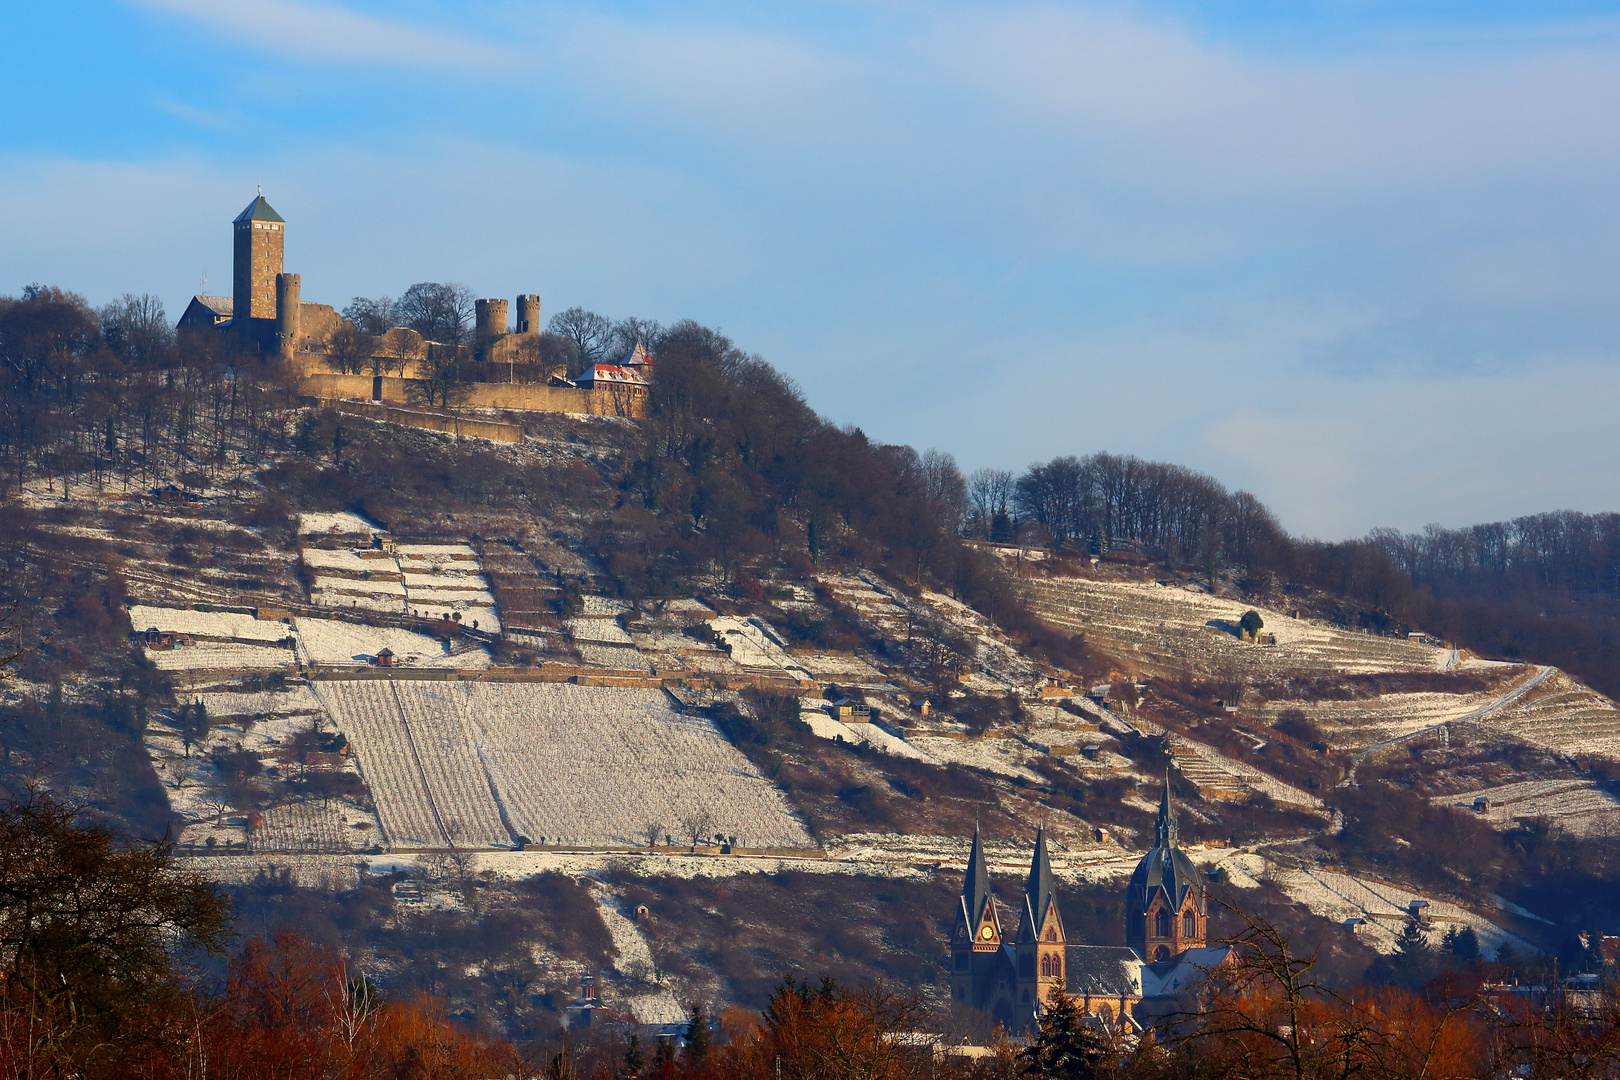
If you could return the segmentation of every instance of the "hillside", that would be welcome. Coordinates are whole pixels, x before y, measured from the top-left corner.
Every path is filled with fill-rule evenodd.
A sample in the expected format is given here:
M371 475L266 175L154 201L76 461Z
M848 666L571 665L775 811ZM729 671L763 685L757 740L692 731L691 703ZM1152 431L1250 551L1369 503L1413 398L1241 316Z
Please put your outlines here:
M1143 850L1166 774L1183 806L1182 837L1229 897L1315 939L1346 979L1393 951L1413 899L1429 901L1428 940L1470 926L1486 956L1564 953L1576 929L1616 926L1610 860L1620 709L1565 670L1484 657L1412 630L1333 618L1353 597L1190 553L1147 558L1125 544L1097 556L962 540L961 477L947 457L877 444L817 417L782 378L714 333L684 324L659 341L659 377L645 419L511 415L523 442L465 440L312 407L279 393L273 370L254 374L252 423L163 394L107 419L88 456L19 452L0 532L18 656L0 739L7 784L38 778L143 836L172 831L185 858L235 891L243 927L257 933L287 922L351 949L389 992L433 988L471 1015L520 1035L555 1025L582 970L601 970L604 996L649 1022L667 1022L692 998L756 1005L781 970L809 965L856 979L884 975L942 998L942 944L976 822L999 874L1022 875L1034 826L1048 826L1072 932L1119 940L1119 889ZM197 362L173 383L202 403L232 375ZM163 369L107 369L90 384L161 383ZM1251 609L1275 643L1240 639L1236 629ZM58 392L39 392L38 415L61 415Z

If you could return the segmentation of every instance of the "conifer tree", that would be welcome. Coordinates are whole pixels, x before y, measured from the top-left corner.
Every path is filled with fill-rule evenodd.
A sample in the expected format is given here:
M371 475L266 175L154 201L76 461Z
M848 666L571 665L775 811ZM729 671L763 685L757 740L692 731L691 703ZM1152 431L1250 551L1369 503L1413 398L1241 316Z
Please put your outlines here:
M707 1020L702 1004L695 1002L692 1006L686 1033L686 1040L684 1057L688 1069L696 1070L702 1067L708 1058L710 1050L710 1036Z
M1088 1080L1097 1075L1097 1068L1105 1049L1100 1039L1084 1022L1084 1018L1074 1000L1059 988L1055 988L1047 1001L1035 1041L1019 1055L1024 1063L1024 1074L1036 1080Z

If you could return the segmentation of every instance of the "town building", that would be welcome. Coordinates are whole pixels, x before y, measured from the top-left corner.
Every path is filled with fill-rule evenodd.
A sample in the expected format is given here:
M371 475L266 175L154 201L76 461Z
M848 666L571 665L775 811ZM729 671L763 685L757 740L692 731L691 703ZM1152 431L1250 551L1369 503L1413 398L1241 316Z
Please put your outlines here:
M1179 834L1167 779L1155 827L1155 845L1138 864L1127 887L1125 945L1104 945L1070 941L1064 927L1044 827L1039 829L1015 929L1009 934L992 891L982 838L976 828L950 945L950 989L954 1001L989 1012L996 1022L1015 1032L1035 1023L1054 989L1061 988L1087 1013L1110 1025L1135 1023L1146 1014L1164 1012L1177 997L1194 989L1231 956L1231 948L1207 946L1208 900L1205 881L1179 847Z

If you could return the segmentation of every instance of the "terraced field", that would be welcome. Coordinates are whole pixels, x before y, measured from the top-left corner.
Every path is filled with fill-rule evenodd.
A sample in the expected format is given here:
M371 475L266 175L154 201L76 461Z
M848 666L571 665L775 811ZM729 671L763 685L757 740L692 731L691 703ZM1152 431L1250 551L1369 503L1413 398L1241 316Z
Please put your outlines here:
M1560 829L1581 836L1611 837L1620 834L1620 800L1591 781L1578 779L1526 781L1433 798L1433 802L1471 811L1498 828L1510 828L1524 820L1546 820Z
M1551 676L1508 708L1489 717L1490 724L1517 739L1572 754L1591 754L1620 759L1620 710L1614 702L1561 671L1554 671Z
M703 833L733 836L747 847L810 847L814 844L784 797L707 720L679 715L660 691L531 683L448 683L321 680L314 688L336 727L348 735L376 804L386 843L395 849L448 846L509 847L521 836L551 844L586 846L645 845L648 828L679 837L689 820L706 820Z
M1068 578L1024 578L1018 584L1027 602L1046 623L1083 634L1101 649L1136 666L1139 671L1161 675L1190 673L1249 681L1378 672L1432 671L1442 669L1451 655L1448 650L1407 640L1349 632L1261 608L1265 631L1277 635L1276 646L1243 643L1230 630L1252 605L1181 587Z
M1476 931L1483 955L1491 959L1504 943L1521 952L1535 951L1532 945L1487 919L1456 904L1424 895L1384 882L1315 867L1275 870L1271 875L1273 882L1293 899L1316 914L1337 921L1364 919L1356 932L1364 943L1383 953L1394 952L1396 940L1409 918L1410 906L1414 901L1424 901L1425 936L1432 945L1438 945L1447 928L1469 926Z

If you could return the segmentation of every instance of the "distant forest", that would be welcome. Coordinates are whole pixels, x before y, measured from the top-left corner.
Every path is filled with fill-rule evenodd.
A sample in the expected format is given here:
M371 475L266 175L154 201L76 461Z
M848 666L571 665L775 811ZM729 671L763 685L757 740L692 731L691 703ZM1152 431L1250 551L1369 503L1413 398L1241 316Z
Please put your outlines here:
M963 539L1022 543L1155 562L1229 583L1258 601L1281 590L1332 598L1322 613L1346 626L1384 633L1421 629L1485 655L1558 664L1611 695L1620 697L1620 514L1547 513L1508 522L1406 535L1382 529L1355 541L1325 542L1291 537L1258 498L1184 467L1103 453L1036 463L1021 474L982 469L965 476L949 454L879 443L816 414L790 380L716 331L688 321L670 327L570 310L551 327L581 356L608 356L629 337L644 337L657 362L646 419L601 477L553 474L512 464L491 451L456 448L432 463L396 454L391 437L329 414L310 414L290 429L281 418L293 402L285 373L216 332L176 336L156 298L127 295L99 309L59 288L31 286L18 297L0 296L0 498L32 476L62 484L206 486L211 464L232 455L280 463L263 473L264 487L243 487L239 522L274 527L292 509L350 507L388 521L494 502L544 513L567 508L591 523L590 542L626 597L672 593L716 568L741 590L755 590L760 566L875 565L906 581L933 583L979 608L1056 663L1074 662L1078 644L1035 623L1017 602L998 564Z
M1235 572L1243 590L1260 597L1279 585L1317 590L1343 601L1325 614L1347 627L1385 633L1420 629L1486 656L1549 663L1568 669L1611 697L1620 693L1620 513L1552 512L1454 530L1434 526L1412 535L1381 528L1360 539L1332 543L1291 537L1257 498L1184 467L1101 453L1082 458L1062 457L1033 465L1021 475L984 469L968 477L966 532L985 539L1036 543L1106 555L1123 544L1151 561L1198 565L1212 578L1223 569Z

